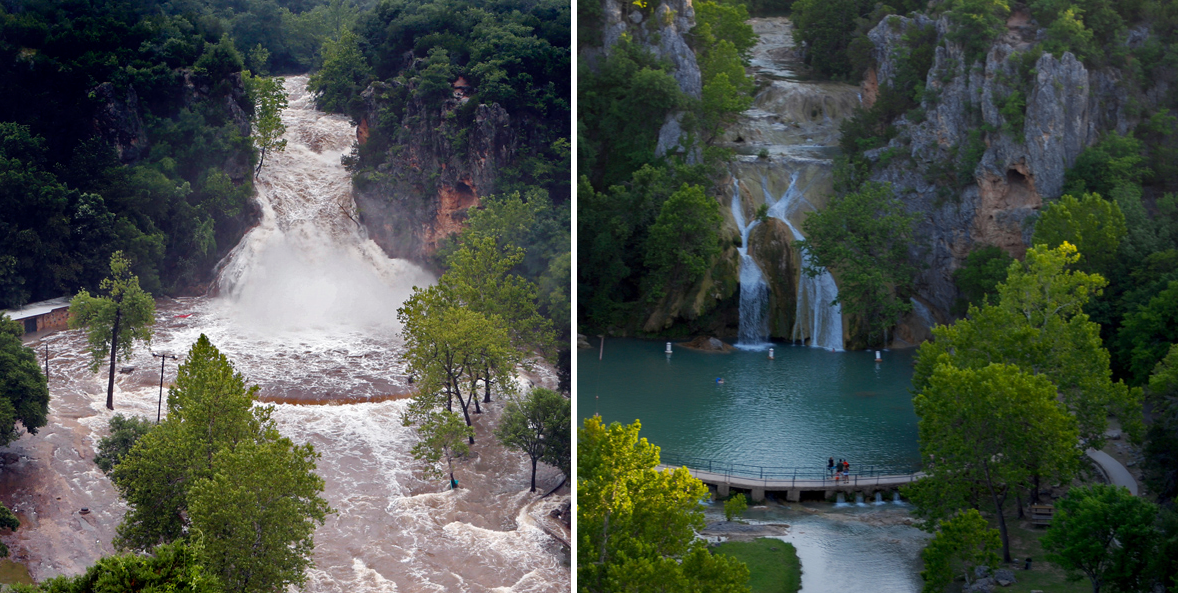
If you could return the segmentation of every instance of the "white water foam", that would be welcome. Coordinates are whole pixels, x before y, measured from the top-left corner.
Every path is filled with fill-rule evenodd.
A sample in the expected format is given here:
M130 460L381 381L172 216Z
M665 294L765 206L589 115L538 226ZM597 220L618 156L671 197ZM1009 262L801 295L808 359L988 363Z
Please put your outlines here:
M797 289L795 322L792 332L792 340L810 340L810 346L837 351L843 351L843 327L840 306L837 302L838 290L834 279L826 269L821 268L822 272L813 278L801 270ZM765 201L769 206L768 215L785 223L797 242L805 238L788 217L807 203L802 189L796 187L799 174L797 170L792 175L788 188L780 198L776 199L769 192L766 177L762 178L762 189ZM805 249L800 252L801 263L805 266L811 262L811 256Z
M731 208L735 221L741 230L741 244L739 251L741 262L739 279L740 289L739 312L739 334L736 346L743 349L763 349L769 346L769 322L767 315L769 296L769 289L762 271L755 260L748 253L750 231L759 223L758 219L746 223L743 211L736 175L734 178Z

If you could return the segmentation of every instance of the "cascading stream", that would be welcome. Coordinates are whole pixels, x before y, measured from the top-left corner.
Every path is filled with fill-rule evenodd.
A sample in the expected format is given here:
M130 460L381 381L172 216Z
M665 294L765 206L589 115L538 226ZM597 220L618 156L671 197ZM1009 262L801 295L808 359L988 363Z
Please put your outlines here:
M801 269L797 288L795 322L792 332L792 339L798 341L809 339L812 346L826 349L843 350L843 331L841 310L839 304L835 302L838 296L838 290L833 277L825 268L821 268L821 273L813 277ZM789 215L801 206L803 192L797 190L798 172L792 175L787 191L778 200L774 199L767 189L765 178L762 185L764 197L770 207L767 214L785 223L796 241L804 240L804 236L791 221ZM801 268L811 265L811 254L805 249L800 249Z
M761 87L752 108L742 113L737 122L726 131L723 140L739 154L731 166L734 188L731 207L743 237L739 344L765 343L769 337L767 301L756 297L769 294L757 257L768 257L764 251L753 251L757 256L752 258L748 238L750 226L744 222L742 195L756 203L760 185L763 202L770 206L768 216L784 222L795 241L805 238L798 229L806 212L817 210L831 193L831 166L838 149L840 121L860 105L859 89L850 85L796 79L791 23L785 18L774 17L749 20L760 39L751 51L751 70ZM840 307L834 304L839 292L833 276L825 269L813 278L801 270L796 289L795 319L790 338L829 350L843 350L843 321ZM804 250L798 257L802 269L809 263L811 255ZM794 257L788 251L780 257Z
M316 111L304 77L290 77L283 82L290 104L283 114L287 150L270 154L257 182L257 195L262 214L261 220L228 256L216 284L240 321L264 331L347 328L357 329L396 328L396 317L390 313L410 294L411 286L432 284L434 278L409 261L388 258L356 222L350 174L339 161L355 140L355 131L346 118Z
M748 243L750 231L760 222L756 220L746 223L742 212L740 196L735 180L731 208L736 222L742 230L739 252L741 258L739 316L739 335L737 346L741 348L761 348L766 346L769 338L769 322L766 311L769 297L769 287L759 266L748 253Z

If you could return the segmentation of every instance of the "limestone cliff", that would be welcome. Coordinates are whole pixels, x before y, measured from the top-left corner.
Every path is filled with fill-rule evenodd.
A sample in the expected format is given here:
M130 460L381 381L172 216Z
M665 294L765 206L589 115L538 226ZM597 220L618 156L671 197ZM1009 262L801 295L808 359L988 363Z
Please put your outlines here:
M512 121L507 111L498 104L486 105L471 101L465 81L461 78L454 82L452 95L438 107L427 106L417 99L406 101L395 139L379 149L386 151L385 160L374 172L367 172L357 178L355 198L362 222L373 239L391 256L425 261L434 253L442 239L460 231L470 208L479 206L480 198L496 191L500 171L517 163L519 148L528 145L535 122L524 120ZM405 92L399 83L374 82L364 92L365 109L356 131L360 150L371 149L377 128L400 91ZM390 134L388 130L376 134Z
M603 22L603 43L601 47L584 48L580 55L593 69L602 57L609 55L613 46L625 35L640 45L648 48L657 58L671 65L669 72L678 83L682 92L695 99L700 99L702 90L702 79L696 57L687 40L687 36L695 24L695 14L691 0L663 0L651 11L637 3L619 0L602 0ZM662 157L670 152L687 154L690 161L695 159L699 149L689 145L681 127L683 112L674 112L667 115L659 133L655 154Z
M890 85L902 45L902 32L912 26L935 26L938 40L921 107L925 117L916 122L904 117L893 123L899 131L887 146L864 153L875 165L870 179L889 182L910 211L922 214L915 236L927 239L910 253L922 266L916 287L916 299L926 311L911 314L898 331L909 342L923 335L921 324L934 320L945 322L958 293L951 276L974 246L997 245L1019 258L1025 253L1042 200L1059 197L1066 173L1081 152L1108 131L1125 134L1136 126L1139 113L1150 113L1175 85L1176 72L1158 72L1145 92L1123 80L1120 72L1113 69L1089 70L1069 52L1059 59L1044 53L1033 60L1024 54L1045 34L1021 7L1010 15L1007 33L994 43L983 60L968 64L961 47L947 38L949 23L945 16L937 21L923 15L886 18L870 32L876 66L868 72L862 87L866 104L875 99L878 86ZM952 167L971 172L972 183L961 185L945 172ZM1022 98L1026 104L1021 118L1011 107L1006 118L1001 106Z

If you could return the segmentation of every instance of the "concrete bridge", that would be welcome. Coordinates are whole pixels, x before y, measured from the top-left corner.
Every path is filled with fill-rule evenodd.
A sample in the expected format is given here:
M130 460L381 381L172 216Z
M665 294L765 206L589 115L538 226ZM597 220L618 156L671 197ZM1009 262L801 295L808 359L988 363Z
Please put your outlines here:
M838 493L844 493L850 500L859 492L867 500L872 500L876 492L889 493L888 498L892 498L892 492L905 485L924 477L924 473L884 475L866 475L852 474L846 479L837 480L812 472L806 477L786 477L779 475L772 477L755 477L724 472L687 468L694 477L709 485L720 500L729 497L731 489L748 490L754 503L764 501L768 492L781 493L788 502L798 502L802 500L827 500L835 498ZM682 466L661 464L657 469L674 469Z

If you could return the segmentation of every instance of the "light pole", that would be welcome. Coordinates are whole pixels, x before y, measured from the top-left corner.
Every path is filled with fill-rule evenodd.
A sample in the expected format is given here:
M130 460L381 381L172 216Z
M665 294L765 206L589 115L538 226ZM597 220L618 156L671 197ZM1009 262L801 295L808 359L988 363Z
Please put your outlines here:
M159 424L161 418L162 402L162 390L165 360L169 358L173 360L177 359L176 355L164 354L160 354L152 353L152 356L161 358L160 390L159 393L158 407L157 424Z

